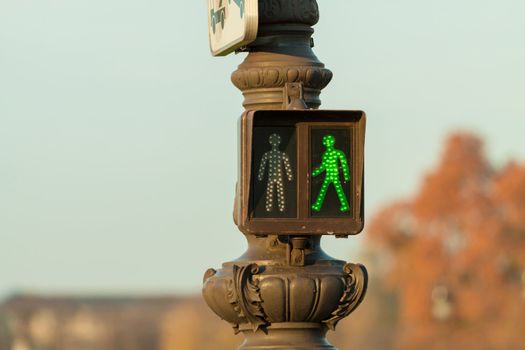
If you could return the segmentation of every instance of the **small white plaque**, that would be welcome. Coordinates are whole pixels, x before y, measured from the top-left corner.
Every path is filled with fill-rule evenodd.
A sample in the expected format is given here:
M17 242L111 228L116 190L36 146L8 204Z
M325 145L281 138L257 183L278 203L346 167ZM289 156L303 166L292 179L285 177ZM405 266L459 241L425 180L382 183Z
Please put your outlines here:
M239 48L248 44L255 40L257 34L258 24L258 0L208 0L208 18L209 30L210 48L213 56L224 56L234 51Z

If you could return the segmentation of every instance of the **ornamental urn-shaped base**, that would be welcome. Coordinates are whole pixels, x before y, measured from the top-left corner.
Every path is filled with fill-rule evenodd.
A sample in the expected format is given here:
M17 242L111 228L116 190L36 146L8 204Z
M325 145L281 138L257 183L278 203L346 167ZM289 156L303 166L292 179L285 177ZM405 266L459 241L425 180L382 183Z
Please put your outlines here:
M259 349L336 349L326 341L325 335L328 330L334 330L339 321L350 314L361 302L365 295L368 280L366 270L362 265L349 263L331 258L320 249L320 237L249 237L249 249L242 257L232 262L225 263L220 270L209 269L204 276L203 296L210 308L220 317L231 324L236 333L243 332L246 339L238 350ZM263 247L267 253L260 256Z

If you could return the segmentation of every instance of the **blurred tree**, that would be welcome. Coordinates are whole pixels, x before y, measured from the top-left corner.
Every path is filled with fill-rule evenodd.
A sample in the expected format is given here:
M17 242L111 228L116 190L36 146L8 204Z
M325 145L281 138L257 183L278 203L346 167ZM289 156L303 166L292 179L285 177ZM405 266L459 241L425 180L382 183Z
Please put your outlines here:
M374 276L371 276L368 293L363 303L351 316L341 321L338 326L336 332L329 332L328 337L330 342L340 350L367 349L387 350L393 349L392 345L396 336L397 304L393 294L388 292L384 287L383 282ZM372 261L366 263L367 268L374 266Z
M372 221L369 231L369 242L385 260L384 286L397 296L399 312L397 326L399 332L395 344L398 349L524 349L525 335L521 326L525 321L525 166L510 164L498 172L492 168L483 152L483 143L477 136L459 132L448 139L442 158L435 169L429 173L415 198L386 206Z

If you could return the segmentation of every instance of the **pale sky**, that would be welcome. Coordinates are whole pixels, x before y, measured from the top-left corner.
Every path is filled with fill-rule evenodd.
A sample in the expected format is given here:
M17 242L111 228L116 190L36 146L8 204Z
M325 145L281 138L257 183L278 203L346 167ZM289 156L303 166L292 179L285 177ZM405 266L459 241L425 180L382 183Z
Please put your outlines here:
M214 58L209 55L205 1L67 0L0 0L0 296L17 291L41 291L51 293L186 293L199 291L204 270L240 256L245 248L244 238L231 220L236 167L236 121L242 111L242 96L228 79L245 54ZM321 95L324 109L364 109L368 116L366 148L366 193L367 219L384 203L415 192L423 174L437 159L443 139L452 129L472 129L486 139L490 158L500 165L510 158L525 159L525 3L521 0L417 0L379 1L319 0L321 18L315 32L316 54L334 73L334 79ZM364 234L347 240L324 239L325 249L335 257L352 260Z

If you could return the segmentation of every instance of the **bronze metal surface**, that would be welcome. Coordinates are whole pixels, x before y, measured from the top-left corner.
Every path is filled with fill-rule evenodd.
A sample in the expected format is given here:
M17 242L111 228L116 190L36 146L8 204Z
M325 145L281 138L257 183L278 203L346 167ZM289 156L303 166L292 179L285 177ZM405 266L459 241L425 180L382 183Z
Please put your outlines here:
M266 109L282 109L284 101L283 89L287 83L302 83L304 92L304 101L308 108L317 108L321 105L320 94L322 89L328 85L332 78L332 72L326 68L313 53L311 37L314 31L311 27L319 21L319 10L316 0L259 0L259 29L257 39L247 49L249 53L245 60L232 75L231 79L234 85L241 90L245 98L243 105L247 110Z
M241 116L240 125L240 141L241 153L240 176L239 180L240 188L237 194L236 202L235 221L243 233L263 235L268 233L298 235L355 235L362 231L364 224L364 205L363 192L364 162L365 114L361 111L332 111L328 110L276 111L248 111ZM297 168L298 182L297 201L298 205L297 216L293 218L254 218L250 213L250 207L252 180L252 164L253 132L255 124L272 126L283 125L296 127L298 144L297 151L298 164ZM352 133L352 145L353 161L351 165L352 173L355 177L352 192L352 218L317 218L309 216L310 190L309 157L309 130L311 126L336 127L348 127Z
M248 182L244 176L251 170L252 152L248 152L250 140L248 132L242 132L240 138L240 157L244 165L240 166L234 211L234 219L244 232L248 243L247 251L234 261L224 263L220 269L210 269L204 274L203 296L210 308L220 317L231 324L236 333L243 332L245 340L238 350L337 350L325 339L326 331L335 329L337 323L357 308L364 299L368 283L368 275L364 266L335 259L327 255L321 248L321 233L328 233L327 220L322 219L316 224L305 222L307 229L297 230L285 222L250 220L247 210ZM279 110L316 109L321 105L320 92L331 80L332 74L317 58L313 52L312 27L319 19L317 0L259 0L259 30L257 39L245 49L249 54L232 75L232 83L243 92L245 110ZM352 228L346 222L340 231L333 230L338 238L359 232L362 227L362 209L363 187L361 174L354 195L360 197L358 211L352 215L359 219ZM364 113L356 112L363 116L363 121L358 129L354 147L361 147L364 143ZM299 153L302 174L308 173L304 146ZM253 130L254 118L244 118L241 122L241 130ZM307 132L308 126L306 120L304 125L299 127L301 133ZM353 171L362 173L362 159ZM305 218L306 209L301 207L301 218ZM307 179L301 178L302 186ZM287 233L278 235L278 231Z

